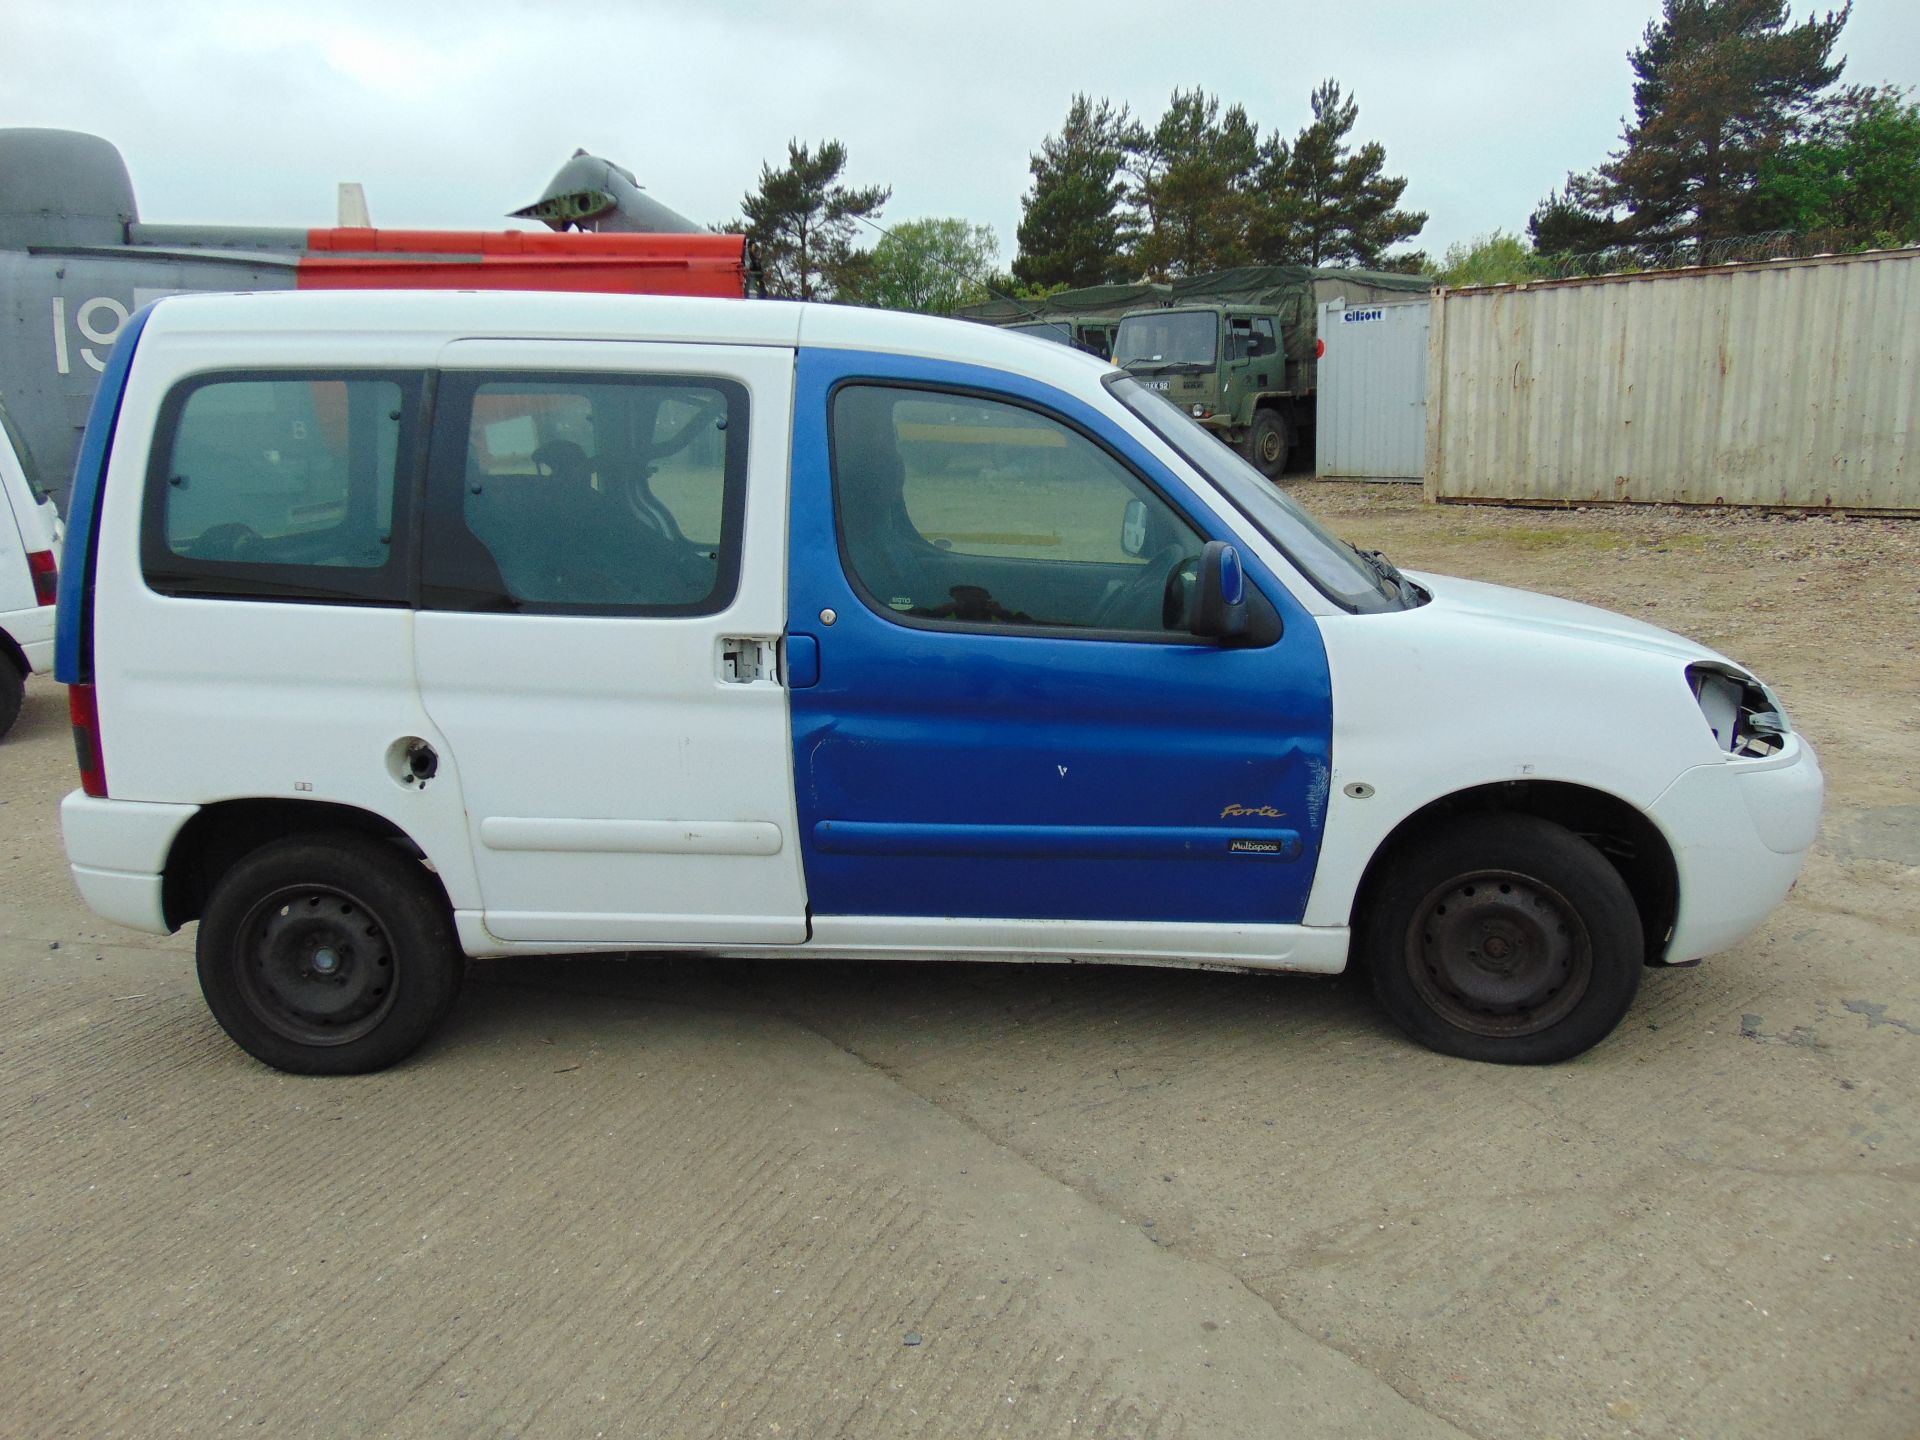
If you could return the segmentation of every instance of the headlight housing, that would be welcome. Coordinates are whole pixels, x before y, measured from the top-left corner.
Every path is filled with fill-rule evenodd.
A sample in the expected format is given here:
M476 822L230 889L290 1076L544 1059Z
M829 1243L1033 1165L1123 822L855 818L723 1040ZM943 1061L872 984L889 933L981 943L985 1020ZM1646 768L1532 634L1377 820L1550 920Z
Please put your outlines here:
M1723 665L1700 663L1688 666L1687 678L1707 723L1721 749L1733 758L1762 758L1781 752L1791 731L1789 719L1776 697L1758 680L1744 672Z

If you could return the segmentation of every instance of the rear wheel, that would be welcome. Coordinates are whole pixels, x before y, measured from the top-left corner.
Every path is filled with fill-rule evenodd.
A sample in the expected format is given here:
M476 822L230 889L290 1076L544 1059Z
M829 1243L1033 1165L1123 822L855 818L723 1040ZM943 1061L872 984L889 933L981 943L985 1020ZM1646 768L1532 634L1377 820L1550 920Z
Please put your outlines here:
M453 1005L464 965L443 901L422 866L382 841L344 832L296 837L268 845L237 862L217 883L205 906L197 939L197 967L204 996L216 1019L236 1043L266 1064L297 1074L367 1073L393 1065L417 1048Z
M1247 440L1247 457L1264 476L1277 479L1284 473L1290 448L1290 443L1286 424L1282 417L1272 409L1257 410Z
M25 676L23 672L10 656L0 652L0 738L4 738L16 721L24 700Z
M1643 966L1644 943L1638 912L1623 880L1593 845L1563 827L1529 815L1482 815L1453 820L1387 861L1390 871L1373 891L1357 926L1356 946L1383 1010L1414 1038L1443 1053L1502 1063L1551 1063L1581 1054L1612 1031L1631 1005Z

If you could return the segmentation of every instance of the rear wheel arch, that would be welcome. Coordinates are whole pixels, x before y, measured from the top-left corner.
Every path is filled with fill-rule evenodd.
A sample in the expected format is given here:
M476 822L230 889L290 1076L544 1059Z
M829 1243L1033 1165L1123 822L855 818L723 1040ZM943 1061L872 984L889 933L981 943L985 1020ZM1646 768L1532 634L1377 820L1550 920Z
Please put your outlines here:
M1371 895L1390 871L1395 854L1404 854L1458 816L1509 813L1550 820L1592 843L1618 872L1639 912L1647 965L1662 964L1678 910L1678 870L1671 846L1656 824L1638 808L1610 793L1567 782L1519 781L1483 785L1438 798L1403 819L1376 849L1356 890L1349 920L1357 927L1366 915Z
M162 906L165 923L173 930L201 917L207 900L223 876L238 862L265 846L297 835L325 832L356 834L389 845L420 861L428 859L423 848L393 822L368 810L328 802L241 798L202 806L174 837L163 872ZM429 877L451 916L452 908L439 875L429 870Z

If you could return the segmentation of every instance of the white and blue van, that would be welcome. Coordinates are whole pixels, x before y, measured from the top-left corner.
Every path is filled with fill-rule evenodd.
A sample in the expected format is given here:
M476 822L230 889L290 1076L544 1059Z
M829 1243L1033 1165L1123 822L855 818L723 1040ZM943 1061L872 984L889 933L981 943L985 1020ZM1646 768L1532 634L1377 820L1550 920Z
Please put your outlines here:
M55 605L58 582L57 554L63 530L55 503L40 482L29 453L4 404L0 402L0 739L5 737L19 716L28 675L51 669L55 635Z
M842 307L606 296L344 293L167 298L130 321L103 377L78 466L62 579L57 673L70 687L83 782L61 811L73 876L96 912L154 933L198 921L198 973L214 1015L253 1056L296 1073L369 1071L409 1054L449 1009L467 958L582 951L1134 963L1325 973L1361 966L1391 1018L1428 1046L1485 1061L1552 1062L1586 1051L1622 1019L1645 966L1687 964L1736 944L1784 898L1816 833L1823 786L1815 755L1750 671L1680 637L1578 604L1399 569L1336 538L1166 400L1090 355L973 325Z

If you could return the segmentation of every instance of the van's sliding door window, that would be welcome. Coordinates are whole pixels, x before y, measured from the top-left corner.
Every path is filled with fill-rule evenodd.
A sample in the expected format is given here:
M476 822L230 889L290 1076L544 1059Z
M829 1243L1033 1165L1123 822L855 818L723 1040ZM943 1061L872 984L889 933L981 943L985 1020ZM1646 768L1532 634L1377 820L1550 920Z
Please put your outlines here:
M440 385L430 478L422 605L438 609L653 615L708 615L726 607L737 588L747 454L747 395L730 380L672 376L446 375Z
M406 603L408 487L402 474L418 423L419 379L410 375L252 373L195 377L175 388L163 406L149 475L142 540L143 567L150 586L165 593L272 599Z

